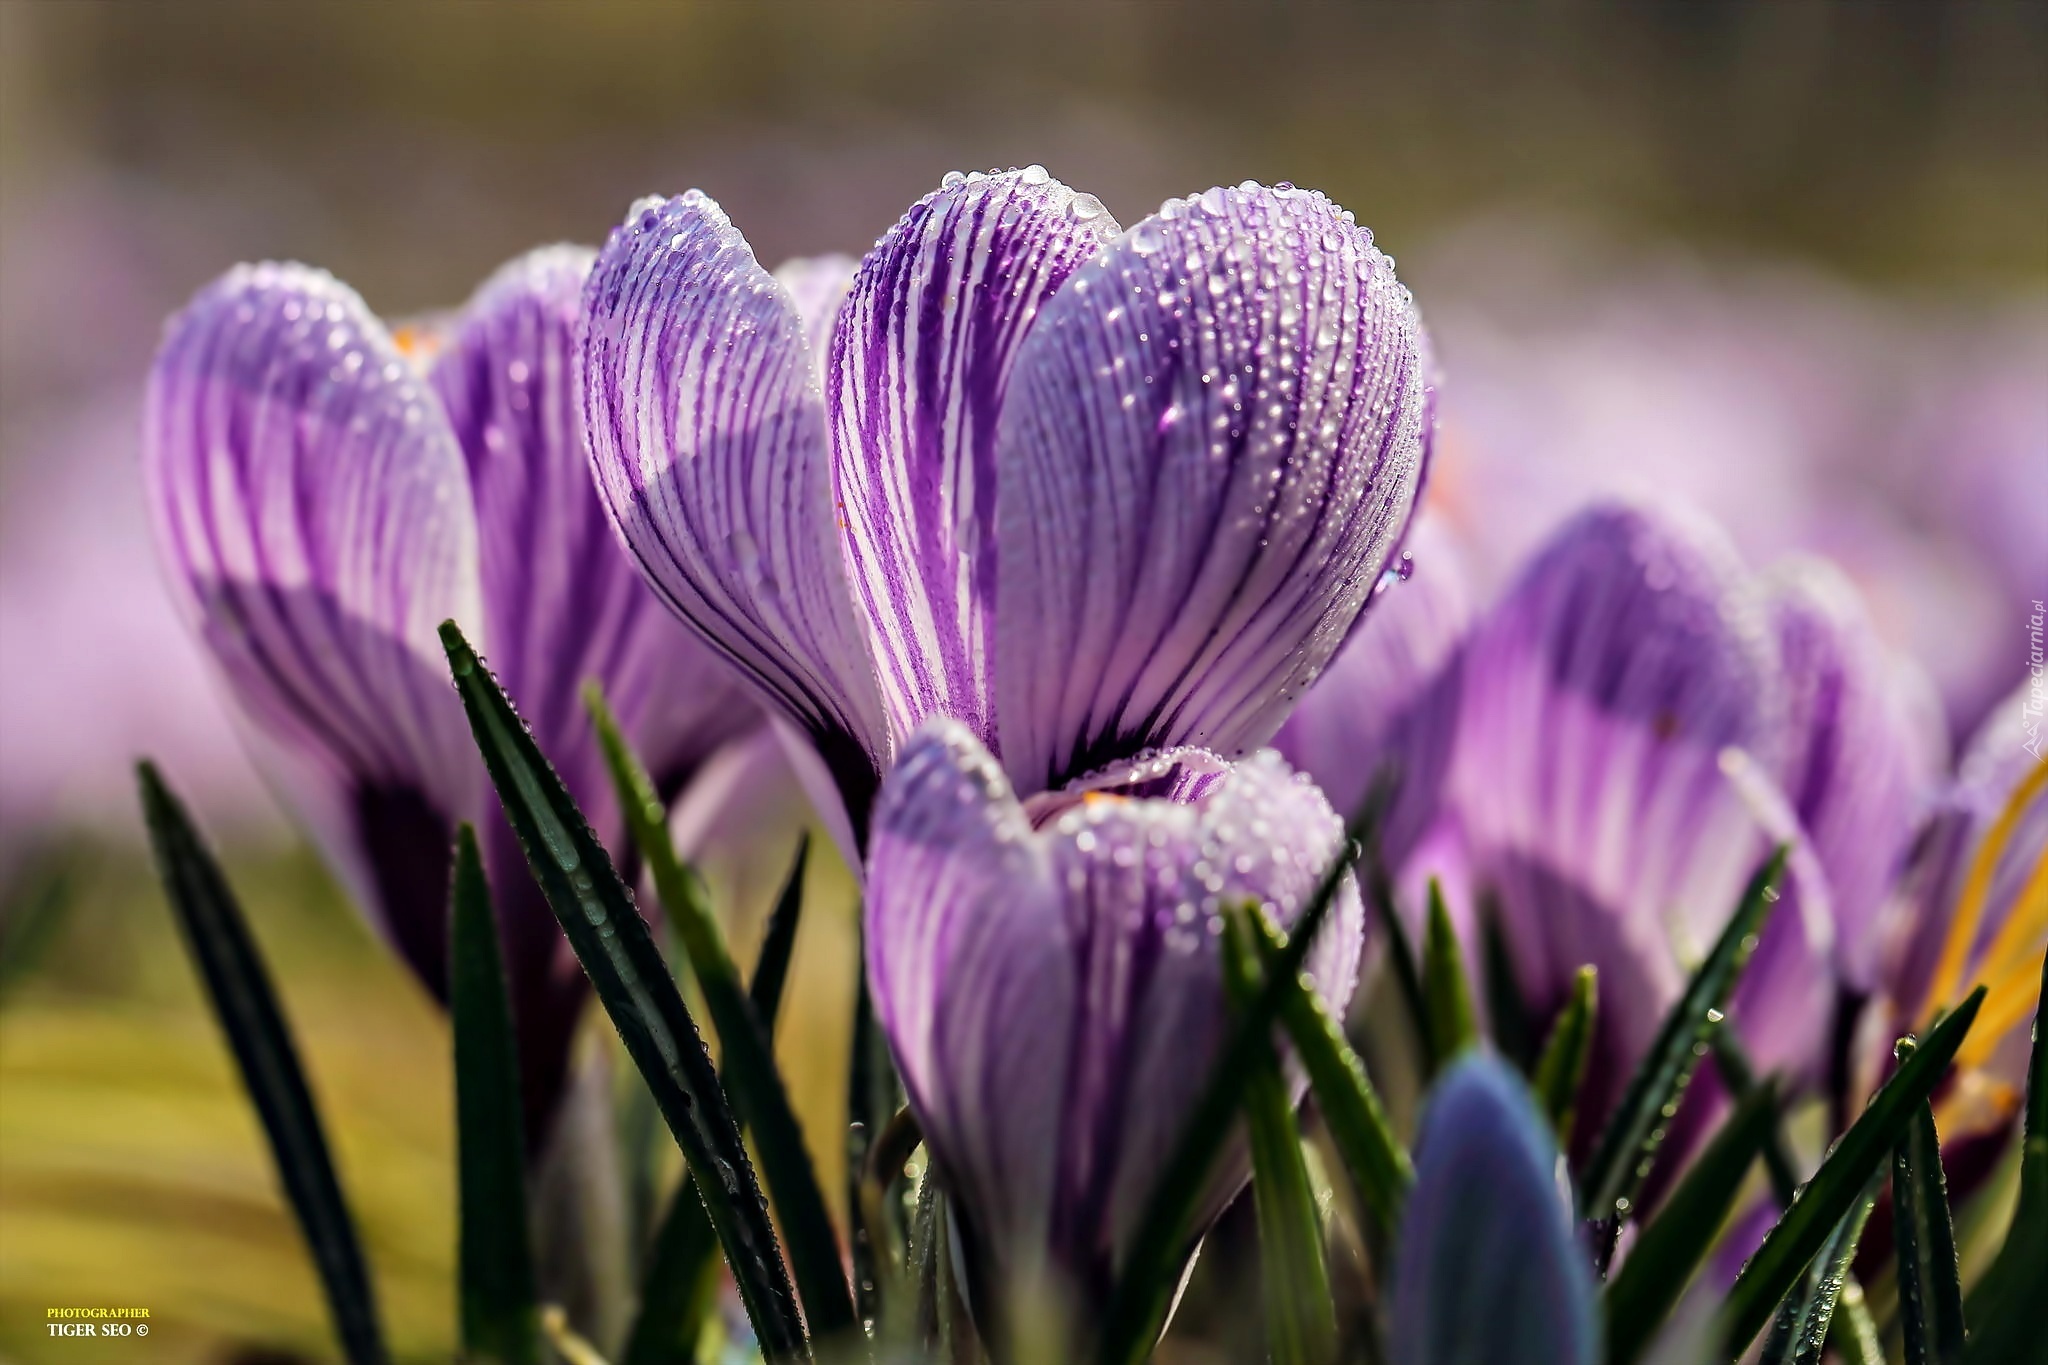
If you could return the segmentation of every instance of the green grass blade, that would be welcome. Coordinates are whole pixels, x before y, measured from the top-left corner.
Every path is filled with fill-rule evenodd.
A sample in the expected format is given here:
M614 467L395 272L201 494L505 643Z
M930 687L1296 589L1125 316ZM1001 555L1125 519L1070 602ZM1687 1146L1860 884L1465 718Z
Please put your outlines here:
M1706 1256L1777 1119L1775 1086L1769 1082L1753 1090L1729 1117L1674 1190L1654 1220L1649 1223L1604 1294L1610 1365L1630 1365L1647 1347Z
M1785 866L1788 851L1781 845L1751 879L1737 907L1714 946L1666 1016L1653 1043L1635 1071L1581 1176L1581 1216L1591 1220L1626 1216L1647 1173L1696 1066L1701 1046L1708 1039L1778 896L1777 888Z
M1365 838L1370 837L1381 807L1369 798L1365 812L1348 828L1346 841L1321 878L1254 1000L1237 1018L1216 1065L1144 1208L1122 1273L1111 1294L1098 1347L1101 1365L1131 1365L1147 1356L1158 1336L1187 1250L1192 1209L1242 1104L1245 1079L1259 1047L1270 1046L1270 1033L1289 985L1294 983Z
M1885 1160L1917 1110L1933 1092L1976 1017L1986 991L1980 985L1960 1007L1944 1019L1894 1073L1832 1150L1743 1268L1723 1308L1723 1347L1728 1358L1739 1356L1765 1324Z
M673 1365L694 1359L703 1324L714 1308L717 1283L713 1270L720 1243L692 1178L687 1172L678 1187L649 1247L639 1306L620 1358L620 1365Z
M809 832L799 837L789 872L769 918L763 943L747 988L755 1015L772 1040L803 911L803 884L808 862Z
M1442 1069L1464 1050L1477 1045L1480 1036L1460 942L1443 899L1440 884L1432 877L1429 884L1422 986L1432 1073Z
M1398 1230L1400 1211L1415 1177L1409 1155L1395 1136L1362 1062L1308 984L1297 974L1290 987L1284 982L1280 1014L1308 1075L1325 1123L1381 1245L1390 1246ZM1262 913L1252 918L1258 933L1262 969L1270 972L1285 942L1281 934Z
M529 865L637 1068L647 1082L693 1174L765 1356L771 1361L807 1358L808 1347L776 1237L735 1120L701 1038L659 950L608 856L498 685L451 621L440 627L444 646L479 749Z
M1527 1000L1522 996L1497 902L1486 896L1481 899L1482 950L1481 979L1486 1000L1491 1039L1496 1050L1525 1076L1533 1075L1538 1059L1535 1026Z
M908 1218L900 1201L868 1201L863 1189L874 1146L902 1106L903 1097L885 1038L874 1016L865 970L859 972L850 1049L847 1146L847 1171L856 1303L860 1317L867 1325L881 1324L900 1307L892 1301L901 1268L907 1264Z
M138 765L140 795L157 867L184 939L266 1133L280 1178L317 1268L343 1352L352 1365L380 1365L388 1359L380 1328L372 1281L295 1046L257 946L225 877L179 801L150 762Z
M1757 1084L1746 1050L1732 1028L1723 1027L1714 1029L1708 1043L1724 1085L1733 1099L1739 1103ZM1795 1196L1800 1182L1780 1123L1773 1126L1763 1153L1774 1196L1781 1208L1788 1206Z
M678 857L651 779L627 745L594 683L585 694L604 755L636 846L675 928L686 960L697 981L722 1049L724 1082L733 1107L752 1134L783 1234L792 1275L813 1335L821 1340L855 1328L854 1310L832 1221L764 1028L741 981L701 881Z
M668 1365L694 1359L699 1336L716 1303L716 1278L711 1272L720 1246L691 1176L685 1171L651 1240L641 1280L640 1303L619 1365ZM761 1020L772 1035L783 995L789 944L793 943L800 904L801 874L809 840L800 841L792 874L780 898L748 993Z
M1773 1322L1759 1365L1818 1365L1838 1305L1848 1282L1860 1237L1878 1196L1878 1182L1874 1179L1867 1184L1861 1197L1837 1223L1808 1271L1802 1289L1785 1297Z
M1938 1140L1931 1104L1924 1099L1917 1107L1894 1148L1892 1174L1894 1225L1902 1333L1907 1365L1960 1365L1965 1339L1959 1268ZM1903 1062L1915 1050L1910 1040L1900 1040L1897 1053Z
M2021 1358L2025 1349L2039 1349L2041 1304L2048 1303L2048 1056L2037 1003L2023 1120L2020 1192L2005 1244L1966 1302L1966 1310L1973 1324L1967 1357L1969 1365L1987 1365ZM2041 1001L2048 1001L2048 955L2043 956Z
M1271 1365L1327 1365L1335 1353L1336 1333L1321 1228L1287 1085L1269 1038L1265 1047L1253 1049L1250 1070L1243 1083L1253 1168L1253 1191L1258 1228L1265 1317ZM1255 959L1253 919L1259 916L1258 908L1239 905L1229 909L1224 936L1225 979L1234 1008L1241 1016L1257 995L1263 974Z
M1532 1086L1550 1119L1560 1150L1568 1150L1576 1115L1577 1102L1590 1055L1597 1012L1597 970L1589 964L1578 969L1571 993L1558 1015L1536 1067Z
M533 1365L542 1359L538 1304L525 1197L524 1144L516 1038L490 892L471 825L459 827L453 882L450 937L449 1002L454 1044L458 1147L460 1311L464 1350L469 1356L514 1365Z

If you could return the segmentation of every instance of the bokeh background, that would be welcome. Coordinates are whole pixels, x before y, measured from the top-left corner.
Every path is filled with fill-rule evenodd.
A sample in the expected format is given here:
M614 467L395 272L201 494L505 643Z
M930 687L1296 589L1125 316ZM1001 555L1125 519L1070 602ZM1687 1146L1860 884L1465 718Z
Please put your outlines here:
M1569 507L1605 488L1683 496L1723 519L1758 563L1804 548L1846 564L1890 643L1916 659L1957 742L2025 677L2027 604L2048 594L2048 6L1409 4L479 4L0 3L0 1356L82 1360L42 1335L43 1309L65 1303L149 1305L156 1335L123 1358L175 1361L329 1359L317 1291L141 853L129 764L155 754L225 849L299 1028L377 1266L395 1344L411 1359L445 1355L454 1330L446 1032L429 1004L368 936L264 793L158 581L136 477L140 387L163 315L236 260L295 257L331 268L389 316L456 304L501 261L542 240L598 241L636 195L698 186L719 198L764 258L862 249L947 170L1040 162L1132 223L1166 196L1251 178L1321 187L1371 226L1423 303L1446 368L1442 459L1431 497L1495 581ZM851 883L822 865L783 1037L822 1164L837 1164L836 1056L850 991ZM732 904L752 903L780 872L766 854L716 870Z

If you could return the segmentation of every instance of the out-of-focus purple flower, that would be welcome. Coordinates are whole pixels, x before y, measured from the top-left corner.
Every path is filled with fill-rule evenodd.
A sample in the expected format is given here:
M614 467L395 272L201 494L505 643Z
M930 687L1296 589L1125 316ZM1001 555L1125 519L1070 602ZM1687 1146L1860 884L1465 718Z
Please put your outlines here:
M753 723L756 713L710 657L665 616L617 548L590 483L571 382L573 328L591 252L568 247L540 250L504 266L455 317L395 338L351 290L324 273L295 265L240 266L201 292L170 324L152 376L145 433L145 474L161 548L175 589L243 712L256 754L365 910L435 994L444 991L447 884L454 822L477 821L485 839L526 1055L529 1106L541 1113L558 1082L583 981L489 792L438 651L436 623L451 616L479 635L503 683L601 833L616 838L620 820L577 694L584 679L598 678L654 773L671 791L718 742Z
M1318 790L1268 751L1234 765L1198 750L1179 750L1069 790L1020 803L1003 769L965 725L934 719L907 743L878 800L868 872L868 966L878 1017L892 1044L910 1099L989 1285L1049 1278L1086 1323L1114 1278L1155 1182L1208 1076L1229 1025L1217 934L1222 907L1239 898L1257 901L1284 926L1295 918L1342 839L1340 822ZM1357 891L1348 879L1306 966L1328 1006L1340 1017L1356 977L1364 919ZM1213 1181L1201 1221L1204 1227L1246 1178L1241 1148Z
M127 392L96 394L57 417L8 430L14 446L0 469L0 878L38 840L72 827L140 835L131 764L141 752L157 756L211 830L274 838L281 830L276 806L252 769L203 658L155 573L145 503L134 477L141 403L131 384Z
M824 347L800 297L762 269L720 208L700 193L638 204L604 249L586 292L581 385L597 478L620 532L658 592L815 745L857 832L897 746L929 716L956 718L997 755L1019 791L1041 791L1148 749L1190 744L1233 755L1265 740L1340 643L1403 531L1428 453L1433 397L1420 318L1369 235L1319 194L1248 184L1173 202L1125 233L1096 201L1032 169L948 179L887 232L861 264Z
M1575 1231L1547 1124L1512 1070L1490 1055L1476 1055L1453 1067L1430 1094L1418 1132L1416 1185L1407 1202L1394 1272L1388 1343L1394 1365L1589 1365L1598 1358L1600 1337L1591 1270Z
M1776 637L1778 683L1787 709L1782 721L1788 747L1779 765L1780 783L1826 874L1834 921L1837 965L1845 987L1861 995L1876 985L1884 910L1945 762L1948 743L1938 705L1920 670L1893 655L1882 645L1852 584L1827 561L1803 558L1780 565L1764 578L1765 608Z
M1550 225L1515 222L1453 235L1422 259L1417 277L1432 299L1432 329L1451 375L1434 486L1483 586L1498 584L1566 518L1597 499L1648 496L1686 501L1720 520L1754 564L1802 550L1834 559L1856 584L1883 639L1919 659L1933 676L1953 730L1965 734L2021 673L2027 604L2048 590L2048 500L2027 494L2048 479L2048 407L2040 377L2048 360L2048 312L2034 299L1992 315L1959 315L1886 300L1786 266L1735 266L1642 252Z
M1943 1099L1943 1133L1995 1133L2012 1119L2023 1093L2029 1021L2039 1005L2040 959L2048 947L2048 761L2039 754L2040 714L2024 687L1997 707L1969 746L1955 776L1922 831L1892 908L1880 987L1862 1023L1850 1101L1870 1092L1885 1074L1891 1041L1901 1033L1923 1029L1980 981L1990 989L1976 1025L1958 1055L1958 1081Z
M1398 813L1422 838L1393 850L1397 880L1408 891L1441 873L1462 933L1494 906L1522 993L1540 1017L1561 1003L1580 964L1599 968L1602 994L1580 1133L1591 1136L1682 985L1736 906L1744 883L1774 843L1793 850L1785 895L1736 993L1730 1012L1756 1064L1817 1086L1844 1060L1837 1014L1875 987L1892 889L1934 785L1941 726L1918 676L1877 643L1851 587L1826 564L1797 560L1752 576L1711 522L1669 510L1611 504L1584 511L1558 531L1464 637L1431 646L1439 664L1413 701L1380 702L1369 686L1343 686L1349 651L1281 735L1307 734L1302 760L1337 774L1371 773L1391 759L1423 774L1423 810ZM1391 589L1381 617L1366 618L1351 651L1403 645L1396 610L1411 585ZM1710 1076L1690 1096L1671 1148L1681 1154L1721 1107ZM1427 717L1406 731L1388 716ZM1415 763L1418 731L1432 756Z
M1382 763L1394 764L1400 785L1380 831L1380 850L1390 866L1402 866L1442 811L1441 788L1455 741L1464 662L1463 645L1476 611L1457 548L1437 518L1426 513L1417 518L1408 542L1412 572L1406 581L1389 582L1353 630L1352 636L1274 738L1273 746L1297 768L1312 775L1339 811L1358 811Z

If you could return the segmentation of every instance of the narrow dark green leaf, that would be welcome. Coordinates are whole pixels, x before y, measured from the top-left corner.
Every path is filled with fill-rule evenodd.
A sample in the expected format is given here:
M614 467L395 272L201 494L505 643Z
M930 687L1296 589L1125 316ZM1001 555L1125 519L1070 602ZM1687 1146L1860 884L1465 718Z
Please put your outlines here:
M2041 1348L2040 1313L2048 1299L2048 1057L2038 1002L2033 1031L2023 1123L2019 1197L2004 1245L1967 1300L1966 1310L1973 1324L1967 1359L1970 1365L1987 1365L2022 1358L2022 1351ZM2041 990L2036 1002L2048 1001L2048 955L2043 956Z
M1721 1027L1713 1030L1709 1038L1709 1046L1725 1087L1736 1101L1740 1102L1757 1084L1746 1050L1732 1028ZM1768 1138L1763 1153L1774 1196L1781 1208L1788 1206L1796 1194L1799 1180L1781 1124L1775 1124Z
M1101 1365L1130 1365L1146 1357L1157 1338L1188 1249L1191 1212L1243 1101L1244 1083L1259 1047L1271 1045L1269 1035L1289 985L1293 984L1362 845L1361 840L1371 836L1383 803L1369 797L1365 810L1352 824L1340 852L1325 871L1252 1003L1240 1014L1144 1209L1122 1274L1111 1295L1098 1348Z
M673 1195L648 1251L639 1306L620 1358L620 1365L682 1365L696 1359L696 1346L703 1326L715 1304L717 1281L714 1271L719 1242L693 1178L686 1173Z
M734 1115L727 1104L705 1046L648 929L610 859L502 691L451 620L441 627L442 640L479 749L533 873L635 1064L647 1081L693 1175L764 1353L770 1361L806 1358L809 1350L774 1232Z
M1877 1199L1878 1183L1874 1178L1865 1188L1863 1195L1837 1223L1806 1274L1804 1285L1785 1297L1773 1322L1759 1365L1818 1365L1838 1304L1848 1283L1860 1236Z
M910 1277L915 1294L913 1327L917 1344L932 1365L952 1365L961 1360L979 1360L976 1336L955 1279L946 1196L929 1170L919 1185L909 1245Z
M1381 1246L1390 1245L1397 1231L1401 1208L1415 1176L1409 1155L1395 1136L1361 1060L1299 973L1282 998L1280 1014L1308 1076L1330 1136L1352 1180ZM1276 927L1261 913L1252 920L1259 933L1262 969L1270 972L1285 942Z
M453 879L449 966L449 1004L454 1040L459 1186L459 1256L462 1341L469 1356L520 1365L541 1360L539 1317L525 1196L524 1145L517 1047L490 892L471 825L459 827Z
M821 1339L855 1330L854 1305L843 1270L834 1226L763 1026L734 965L702 881L677 857L652 780L628 747L594 683L585 693L588 706L636 847L669 914L720 1041L725 1064L722 1074L734 1109L751 1131L784 1236L792 1273L813 1335Z
M1481 897L1482 950L1482 982L1487 1004L1491 1039L1496 1050L1526 1076L1533 1075L1538 1059L1534 1020L1519 985L1497 901L1490 897Z
M787 977L803 909L803 884L808 861L809 835L807 830L799 839L789 872L769 918L763 943L747 988L756 1017L772 1040L774 1027Z
M691 1176L685 1171L651 1240L641 1278L640 1303L619 1365L683 1365L696 1359L696 1344L716 1301L716 1277L711 1273L720 1246ZM764 1026L772 1033L783 996L787 949L765 946L748 993ZM797 894L808 838L799 843L796 865L780 899L768 934L769 945L793 939L800 898ZM774 928L777 921L789 926L782 932ZM722 1068L721 1087L727 1082Z
M1460 942L1443 899L1439 882L1431 877L1428 892L1428 913L1423 961L1423 991L1432 1071L1442 1070L1459 1053L1478 1044L1479 1034Z
M1379 844L1379 830L1401 781L1396 764L1382 764L1353 824L1365 832L1367 841L1361 845L1358 860L1359 880L1366 907L1374 922L1374 932L1386 935L1385 962L1392 973L1419 1051L1425 1058L1429 1050L1429 1025L1418 958L1400 914L1392 878Z
M1781 845L1756 872L1721 935L1666 1016L1653 1043L1634 1072L1581 1177L1581 1214L1588 1220L1626 1216L1649 1169L1696 1066L1700 1054L1755 944L1769 911L1778 898L1777 888L1788 853Z
M902 1105L902 1094L884 1036L875 1019L864 969L858 972L849 1069L847 1169L856 1304L863 1322L881 1323L901 1305L891 1302L895 1284L907 1256L908 1220L901 1202L883 1201L879 1208L880 1224L870 1220L879 1211L864 1198L864 1183L874 1145Z
M140 795L157 867L188 949L204 981L210 1003L236 1059L245 1086L263 1124L282 1183L318 1270L341 1346L351 1365L382 1365L388 1358L380 1330L372 1282L297 1051L257 946L224 875L178 800L150 762L138 765Z
M1253 1193L1258 1226L1265 1320L1271 1365L1324 1365L1335 1355L1336 1333L1321 1227L1294 1117L1294 1106L1269 1038L1263 1048L1253 1048L1244 1096L1253 1166ZM1254 946L1256 906L1230 907L1224 937L1225 979L1234 1008L1241 1016L1257 995L1263 976Z
M19 984L31 977L57 934L74 900L86 854L83 850L60 846L33 854L8 887L4 905L0 903L0 1002L8 999Z
M1743 1099L1688 1171L1643 1233L1604 1293L1610 1365L1629 1365L1647 1347L1706 1256L1777 1119L1775 1084L1766 1082Z
M1959 1365L1966 1342L1959 1267L1939 1145L1931 1104L1924 1099L1916 1108L1894 1148L1892 1171L1893 1210L1902 1332L1907 1365ZM1911 1039L1901 1039L1896 1052L1902 1062L1916 1049Z
M1980 986L1951 1014L1941 1021L1872 1099L1866 1110L1836 1144L1740 1273L1723 1309L1723 1347L1729 1357L1739 1356L1758 1333L1890 1153L1917 1109L1932 1093L1976 1017L1986 991Z
M1579 1096L1591 1049L1597 1012L1597 971L1592 965L1581 966L1574 980L1572 991L1556 1019L1535 1070L1532 1086L1550 1118L1560 1150L1568 1150Z

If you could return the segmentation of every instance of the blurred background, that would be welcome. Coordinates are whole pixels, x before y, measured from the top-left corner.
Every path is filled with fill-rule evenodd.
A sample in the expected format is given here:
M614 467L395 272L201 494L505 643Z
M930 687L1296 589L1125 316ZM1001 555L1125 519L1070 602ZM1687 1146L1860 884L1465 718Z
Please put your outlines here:
M599 241L636 195L700 187L720 200L763 258L862 249L948 170L1039 162L1134 223L1165 197L1250 178L1322 188L1371 227L1423 304L1446 371L1441 459L1430 496L1494 582L1571 507L1605 489L1682 496L1721 518L1759 565L1796 549L1830 554L1851 571L1889 643L1921 665L1957 744L2026 676L2028 607L2048 592L2048 6L1663 5L1065 4L42 4L0 0L0 1054L0 1356L78 1359L42 1336L46 1306L143 1303L159 1325L142 1360L329 1359L318 1293L142 855L129 764L154 754L224 848L298 1025L378 1267L395 1345L410 1359L446 1355L454 1328L445 1030L426 1000L362 928L251 773L208 677L159 585L137 480L139 392L162 317L236 260L291 257L329 267L389 316L455 305L501 261L543 240ZM821 867L783 1050L819 1078L802 1101L814 1135L837 1133L836 1061L850 987L851 883Z

